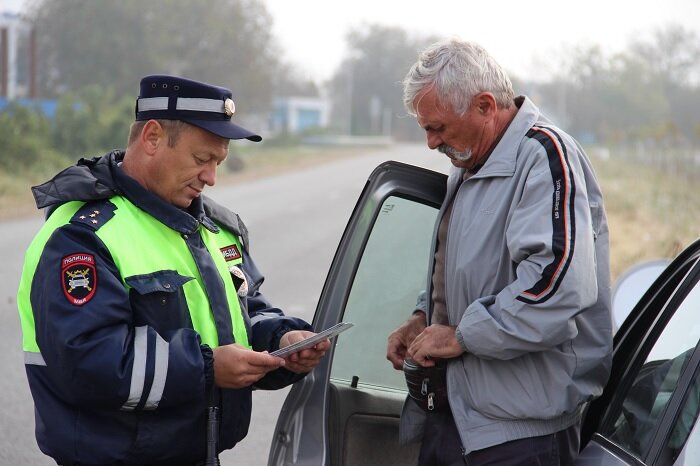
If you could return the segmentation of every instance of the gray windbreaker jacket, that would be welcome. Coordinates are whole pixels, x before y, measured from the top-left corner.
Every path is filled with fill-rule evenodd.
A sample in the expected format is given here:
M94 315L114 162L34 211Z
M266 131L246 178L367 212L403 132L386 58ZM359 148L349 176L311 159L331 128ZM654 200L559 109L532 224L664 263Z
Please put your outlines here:
M611 367L612 339L608 230L601 191L587 156L575 140L549 122L527 97L518 97L519 111L481 170L463 182L463 170L452 168L438 224L448 204L453 203L446 244L445 293L450 325L457 326L456 336L465 350L462 356L449 361L447 375L449 403L466 453L516 439L553 433L579 422L584 403L601 394ZM405 404L401 422L401 441L406 442L421 438L425 414L411 399ZM430 316L430 307L424 299L418 305ZM430 276L426 296L432 295Z

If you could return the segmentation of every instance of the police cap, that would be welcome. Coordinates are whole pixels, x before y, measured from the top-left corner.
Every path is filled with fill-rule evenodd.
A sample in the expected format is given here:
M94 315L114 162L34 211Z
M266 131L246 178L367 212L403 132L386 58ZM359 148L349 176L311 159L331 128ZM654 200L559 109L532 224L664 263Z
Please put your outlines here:
M142 78L140 85L140 94L136 102L135 112L137 121L156 119L180 120L196 126L224 138L231 139L246 139L257 142L263 140L260 136L232 122L231 118L235 111L231 90L224 88L180 77L164 75L153 75Z

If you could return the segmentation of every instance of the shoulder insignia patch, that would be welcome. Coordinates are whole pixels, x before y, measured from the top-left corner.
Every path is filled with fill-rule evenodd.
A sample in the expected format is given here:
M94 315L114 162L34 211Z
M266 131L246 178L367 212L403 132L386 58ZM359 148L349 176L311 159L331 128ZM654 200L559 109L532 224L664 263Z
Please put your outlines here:
M95 259L92 254L84 253L76 253L62 258L61 263L61 273L63 289L65 295L69 302L74 305L81 306L91 300L96 292L97 284L97 277Z
M228 246L220 249L224 257L227 262L229 261L236 260L241 258L240 252L235 244Z
M99 201L89 202L82 207L76 212L71 220L71 223L81 223L88 226L94 230L97 230L114 216L116 208L109 200L101 200Z

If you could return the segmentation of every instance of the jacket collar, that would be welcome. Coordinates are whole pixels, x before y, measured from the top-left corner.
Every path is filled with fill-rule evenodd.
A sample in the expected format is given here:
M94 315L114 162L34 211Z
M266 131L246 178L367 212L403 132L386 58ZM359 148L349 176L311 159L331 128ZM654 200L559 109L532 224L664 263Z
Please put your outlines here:
M107 199L119 193L112 177L111 168L114 159L119 156L120 151L114 151L101 157L94 157L90 159L81 158L76 165L65 169L46 182L31 188L38 208L49 207L49 213L59 205L69 201L87 201L103 199Z
M126 174L118 163L113 166L114 179L122 195L135 205L155 218L170 228L183 234L192 234L196 232L200 223L213 232L219 232L218 228L205 214L201 197L195 198L187 209L181 209L169 203L146 189L135 180Z
M522 140L535 123L540 119L541 115L539 110L529 98L525 96L519 96L515 98L515 104L518 108L518 111L506 130L502 137L483 166L473 177L477 178L493 176L512 176L515 172L518 149Z
M94 200L107 199L117 195L122 195L135 205L175 231L184 234L191 234L197 231L199 223L214 233L220 231L215 223L206 214L201 196L194 199L189 208L185 210L177 208L147 190L122 170L120 164L124 156L124 151L117 150L100 157L94 157L90 159L80 159L77 164L62 171L50 180L40 185L31 188L38 208L49 207L47 218L55 208L66 202L75 200L88 202Z

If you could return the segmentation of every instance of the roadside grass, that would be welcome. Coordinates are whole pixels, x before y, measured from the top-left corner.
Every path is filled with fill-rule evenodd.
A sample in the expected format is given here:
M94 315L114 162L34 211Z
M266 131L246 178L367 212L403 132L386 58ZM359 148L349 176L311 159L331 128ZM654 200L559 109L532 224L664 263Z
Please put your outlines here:
M46 159L40 166L30 171L22 169L10 172L0 167L0 221L26 217L40 216L43 214L36 208L31 191L30 187L36 185L48 180L61 170L67 166L57 158Z
M610 228L612 278L616 278L629 267L641 261L675 257L682 249L700 236L700 194L697 189L700 180L681 172L672 174L650 166L616 158L614 153L604 158L597 157L591 150L591 157L603 189ZM237 183L329 162L358 154L358 148L245 146L241 149L232 152L220 173L218 182L224 184ZM31 216L40 216L41 212L35 208L29 187L49 179L61 168L44 166L39 173L7 173L0 170L0 221ZM372 147L362 150L370 153Z
M681 252L686 246L700 237L700 194L697 188L699 181L696 176L679 173L675 175L647 165L636 164L617 159L613 155L606 160L591 157L603 190L610 229L611 249L611 271L614 279L631 266L642 261L657 259L671 259Z

